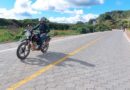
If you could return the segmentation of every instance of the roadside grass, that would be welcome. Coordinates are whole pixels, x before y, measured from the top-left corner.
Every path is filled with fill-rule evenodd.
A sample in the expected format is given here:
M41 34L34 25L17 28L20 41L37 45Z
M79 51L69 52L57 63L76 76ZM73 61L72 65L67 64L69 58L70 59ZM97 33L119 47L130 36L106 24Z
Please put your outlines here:
M126 31L126 33L130 40L130 29Z
M20 29L17 29L17 31L15 30L1 29L0 30L0 43L7 42L17 41L20 40L21 36L22 38L22 33L23 29L22 28L18 28ZM56 37L59 36L57 37L61 36L65 36L74 35L78 35L81 33L79 31L75 30L51 30L49 34L51 37Z
M6 42L10 42L19 40L21 36L20 33L21 35L22 29L20 28L18 29L16 30L18 31L14 30L2 29L0 29L0 43Z
M1 29L0 30L0 42L5 42L12 41L14 35L13 32L7 31L9 30Z
M76 30L52 30L51 29L50 36L54 37L57 36L64 36L75 35L79 35L81 33Z

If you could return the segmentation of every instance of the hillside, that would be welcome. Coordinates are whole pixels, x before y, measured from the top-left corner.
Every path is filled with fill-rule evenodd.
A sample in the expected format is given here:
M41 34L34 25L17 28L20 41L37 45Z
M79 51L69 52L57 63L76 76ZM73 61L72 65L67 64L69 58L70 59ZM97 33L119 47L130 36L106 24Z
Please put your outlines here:
M106 19L104 18L109 19L117 20L126 19L130 18L130 10L126 11L118 11L106 12L106 13L99 16L99 19L104 19L102 18ZM109 18L106 17L107 15L108 17Z
M120 10L118 11L107 12L103 14L102 14L97 18L97 22L100 23L105 23L103 24L107 25L112 28L120 28L122 26L126 27L130 27L129 23L130 25L130 10L126 11L122 11Z

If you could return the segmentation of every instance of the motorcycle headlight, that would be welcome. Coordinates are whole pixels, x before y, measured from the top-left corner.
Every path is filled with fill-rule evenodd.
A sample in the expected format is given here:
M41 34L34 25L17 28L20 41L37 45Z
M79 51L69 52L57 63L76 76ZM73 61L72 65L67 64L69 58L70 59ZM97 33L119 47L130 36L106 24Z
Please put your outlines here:
M28 30L25 34L27 37L31 36L31 34Z

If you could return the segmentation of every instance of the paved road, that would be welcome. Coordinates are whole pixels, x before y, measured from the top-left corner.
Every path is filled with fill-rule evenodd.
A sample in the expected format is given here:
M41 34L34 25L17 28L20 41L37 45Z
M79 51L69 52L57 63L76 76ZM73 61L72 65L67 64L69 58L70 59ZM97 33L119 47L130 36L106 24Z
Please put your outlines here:
M76 36L63 39L55 41L53 40L51 43L50 48L47 54L45 55L44 55L40 52L32 52L28 58L23 62L20 61L16 56L16 50L12 47L17 46L17 43L8 44L4 44L0 45L0 90L7 90L5 89L12 90L130 90L130 45L124 36L122 31L109 31L107 32L102 32L91 34ZM12 48L14 49L10 49L10 47Z

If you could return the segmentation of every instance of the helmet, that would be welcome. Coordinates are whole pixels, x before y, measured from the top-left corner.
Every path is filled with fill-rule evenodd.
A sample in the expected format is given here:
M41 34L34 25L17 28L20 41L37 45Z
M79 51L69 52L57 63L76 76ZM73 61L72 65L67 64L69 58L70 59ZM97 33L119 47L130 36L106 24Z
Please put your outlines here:
M47 20L46 19L45 17L41 17L43 18L39 19L39 21L43 22Z

